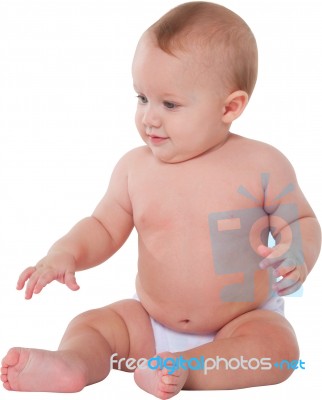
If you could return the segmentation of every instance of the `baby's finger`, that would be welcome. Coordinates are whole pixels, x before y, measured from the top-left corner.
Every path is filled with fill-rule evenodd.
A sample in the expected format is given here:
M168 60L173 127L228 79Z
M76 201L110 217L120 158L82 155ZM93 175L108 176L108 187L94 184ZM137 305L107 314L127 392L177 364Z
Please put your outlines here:
M259 264L259 267L262 269L272 268L276 269L277 268L283 263L285 259L283 258L280 259L267 257L268 258L263 259Z
M260 254L262 257L266 257L258 264L261 269L265 269L269 267L276 268L283 262L285 261L287 248L283 245L278 244L272 248L267 247L263 245L260 245L257 250L259 255Z
M51 269L48 269L40 275L34 287L33 293L34 292L35 294L39 294L45 286L46 286L50 283L57 278L57 274L55 270Z
M277 292L279 296L284 296L289 295L293 293L294 293L300 289L302 285L301 281L299 281L294 284L290 286L283 290L281 290Z
M23 289L26 282L36 270L36 268L34 267L30 267L26 269L20 274L20 275L17 282L17 287L16 285L17 290L21 290Z
M39 273L38 275L37 269L29 278L28 282L26 286L25 295L25 299L29 300L30 299L31 299L34 292L34 288L39 278Z
M36 269L32 275L30 277L26 288L25 297L28 300L32 298L33 294L37 294L40 293L44 286L52 280L52 276L54 276L54 272L55 271L51 270L45 272L40 268L41 269ZM46 278L46 275L50 275L48 276Z
M38 270L36 269L35 271L30 277L26 286L25 297L27 300L31 299L34 293L34 290L37 283L40 277L40 274Z
M273 252L273 248L268 247L264 245L259 245L257 249L258 254L263 257L265 258L267 257Z
M288 266L282 263L282 264L277 267L274 271L273 274L275 277L279 277L284 276L284 277L290 273L294 270L296 269L296 265L292 265Z
M291 272L285 277L279 281L275 283L273 287L278 293L282 292L287 289L291 287L300 281L300 272L297 270L299 269L295 269Z
M80 286L77 283L75 276L75 274L71 272L67 272L66 274L65 281L66 286L70 289L74 291L79 290Z

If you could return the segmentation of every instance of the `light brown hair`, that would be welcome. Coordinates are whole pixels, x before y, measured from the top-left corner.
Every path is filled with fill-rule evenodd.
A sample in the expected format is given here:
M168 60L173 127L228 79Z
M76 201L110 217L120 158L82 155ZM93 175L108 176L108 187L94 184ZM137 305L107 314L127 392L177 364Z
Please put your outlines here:
M258 58L256 41L252 32L244 20L232 11L220 5L208 2L196 1L182 4L169 11L148 29L155 37L157 44L161 49L169 54L175 55L175 51L188 51L193 48L201 50L206 63L211 63L223 67L218 71L223 74L222 78L232 91L237 90L244 90L250 96L253 91L257 78Z

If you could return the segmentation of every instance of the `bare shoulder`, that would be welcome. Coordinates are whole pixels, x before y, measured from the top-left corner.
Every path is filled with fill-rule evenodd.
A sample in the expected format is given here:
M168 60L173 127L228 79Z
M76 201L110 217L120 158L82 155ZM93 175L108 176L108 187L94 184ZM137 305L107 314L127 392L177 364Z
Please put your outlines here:
M151 151L149 150L148 146L145 145L132 149L123 156L124 159L129 161L132 162L136 162L142 159L143 158L149 157L151 155Z
M138 164L144 162L145 157L148 157L146 146L142 146L131 150L123 155L116 164L111 174L110 180L107 191L105 195L105 199L110 199L112 198L117 199L118 202L123 204L123 209L130 209L130 202L128 194L128 181L129 175L134 168L137 168Z
M269 144L239 136L233 135L231 140L232 152L240 154L233 159L238 161L237 169L244 172L243 176L248 185L253 191L255 195L259 198L260 192L264 193L265 204L268 205L274 204L277 208L278 205L283 203L296 204L300 211L301 215L313 215L308 203L298 184L296 174L291 163L283 153Z
M279 158L286 158L278 149L271 145L267 143L238 135L234 134L231 134L231 141L232 145L241 149L241 151L249 156L252 154L256 154L264 156L268 156L272 157L273 156Z
M123 155L117 164L117 165L126 167L130 167L130 168L136 165L137 166L146 161L146 159L150 158L151 156L151 152L147 146L140 146L129 151Z
M149 156L150 156L150 152L147 146L142 146L133 149L124 154L119 160L116 164L112 173L112 179L115 175L118 179L121 176L127 176L129 172L135 168L139 167L143 163L144 163Z
M291 163L285 155L279 150L270 144L233 134L231 140L232 151L238 152L238 158L249 165L250 167L263 173L270 173L275 176L283 176L289 178L295 178L295 172Z

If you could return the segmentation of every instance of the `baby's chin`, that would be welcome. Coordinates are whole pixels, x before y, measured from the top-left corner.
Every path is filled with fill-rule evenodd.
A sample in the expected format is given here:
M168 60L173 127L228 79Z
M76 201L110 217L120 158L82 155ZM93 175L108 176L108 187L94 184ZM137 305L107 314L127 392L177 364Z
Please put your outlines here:
M158 159L160 162L170 164L176 164L186 162L202 155L205 152L191 152L187 153L181 152L167 151L164 149L161 150L160 148L156 149L152 147L149 146L152 153L153 153L154 157Z
M176 164L188 161L196 157L192 156L186 156L181 154L171 155L157 154L159 153L155 152L152 150L153 155L157 158L160 162L168 164Z

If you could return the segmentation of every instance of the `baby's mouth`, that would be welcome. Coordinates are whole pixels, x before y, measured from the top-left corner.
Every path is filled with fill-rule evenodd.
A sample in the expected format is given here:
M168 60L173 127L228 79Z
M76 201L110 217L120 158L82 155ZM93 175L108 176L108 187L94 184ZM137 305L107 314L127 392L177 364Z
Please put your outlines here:
M164 137L153 135L148 135L149 141L151 144L156 145L161 144L165 142L169 139L168 137Z

